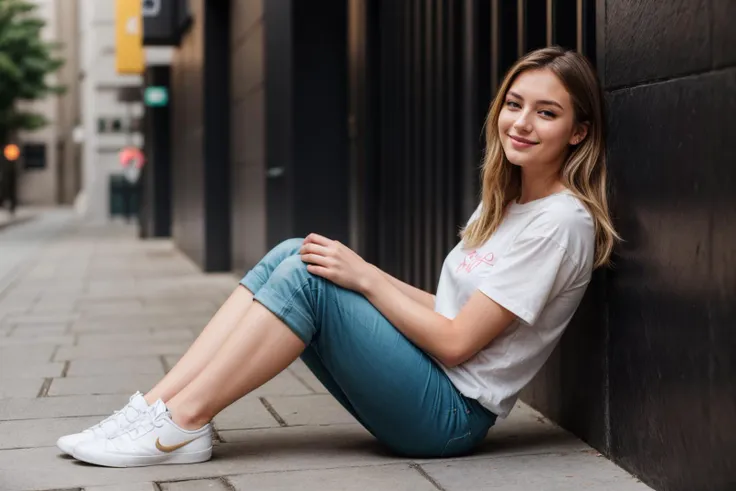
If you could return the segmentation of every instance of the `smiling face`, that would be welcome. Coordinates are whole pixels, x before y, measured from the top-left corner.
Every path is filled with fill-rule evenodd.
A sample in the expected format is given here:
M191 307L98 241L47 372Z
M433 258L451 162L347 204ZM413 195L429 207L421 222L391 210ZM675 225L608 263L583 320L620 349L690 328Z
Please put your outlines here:
M564 161L570 146L580 143L586 135L586 126L576 123L574 110L570 96L565 87L554 73L547 69L535 69L522 72L515 80L507 92L498 120L498 131L505 155L510 162L523 168L537 168L553 166L559 169Z

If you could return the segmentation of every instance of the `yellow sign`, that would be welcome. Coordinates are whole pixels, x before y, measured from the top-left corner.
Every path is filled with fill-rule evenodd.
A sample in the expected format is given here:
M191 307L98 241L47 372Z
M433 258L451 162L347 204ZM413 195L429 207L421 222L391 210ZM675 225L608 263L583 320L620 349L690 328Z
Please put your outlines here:
M116 71L121 74L141 74L144 70L144 54L142 40L143 36L142 11L142 0L116 0L116 14L115 18L116 30Z
M3 153L5 157L8 161L14 161L18 159L20 155L20 150L18 146L14 144L9 144L4 147Z

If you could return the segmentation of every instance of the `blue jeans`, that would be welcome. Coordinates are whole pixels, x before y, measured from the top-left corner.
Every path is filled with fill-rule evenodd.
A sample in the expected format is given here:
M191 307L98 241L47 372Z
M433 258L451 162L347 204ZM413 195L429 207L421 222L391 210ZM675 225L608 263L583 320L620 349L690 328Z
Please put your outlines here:
M482 441L497 417L474 400L463 397L435 361L406 338L363 296L310 273L298 253L304 239L290 239L273 248L239 283L255 294L254 299L263 305L287 325L307 346L300 357L332 395L376 438L397 454L414 457L445 457L466 454Z

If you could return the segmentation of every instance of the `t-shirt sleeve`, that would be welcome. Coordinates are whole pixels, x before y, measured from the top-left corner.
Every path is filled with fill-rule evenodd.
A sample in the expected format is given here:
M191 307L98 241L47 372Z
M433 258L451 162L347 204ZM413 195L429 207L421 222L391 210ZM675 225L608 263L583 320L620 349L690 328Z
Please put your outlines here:
M519 237L503 255L497 258L493 267L479 285L479 290L528 324L534 324L550 298L558 294L567 283L575 276L577 268L567 255L565 248L552 238L541 236Z

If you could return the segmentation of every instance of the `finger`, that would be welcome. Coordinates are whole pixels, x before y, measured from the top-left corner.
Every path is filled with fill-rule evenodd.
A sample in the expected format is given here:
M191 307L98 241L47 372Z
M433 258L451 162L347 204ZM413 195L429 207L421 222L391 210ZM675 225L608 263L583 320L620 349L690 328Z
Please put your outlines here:
M332 242L331 240L321 235L315 233L311 233L307 238L309 242L324 246L329 246Z
M307 271L311 273L329 280L330 273L329 269L319 265L309 264L307 267Z
M316 254L320 255L325 256L329 255L330 251L327 247L319 245L314 243L309 243L311 244L306 244L302 246L300 250L300 254Z
M329 266L329 259L323 256L315 254L302 254L301 257L302 261L310 264L314 264L326 267Z

